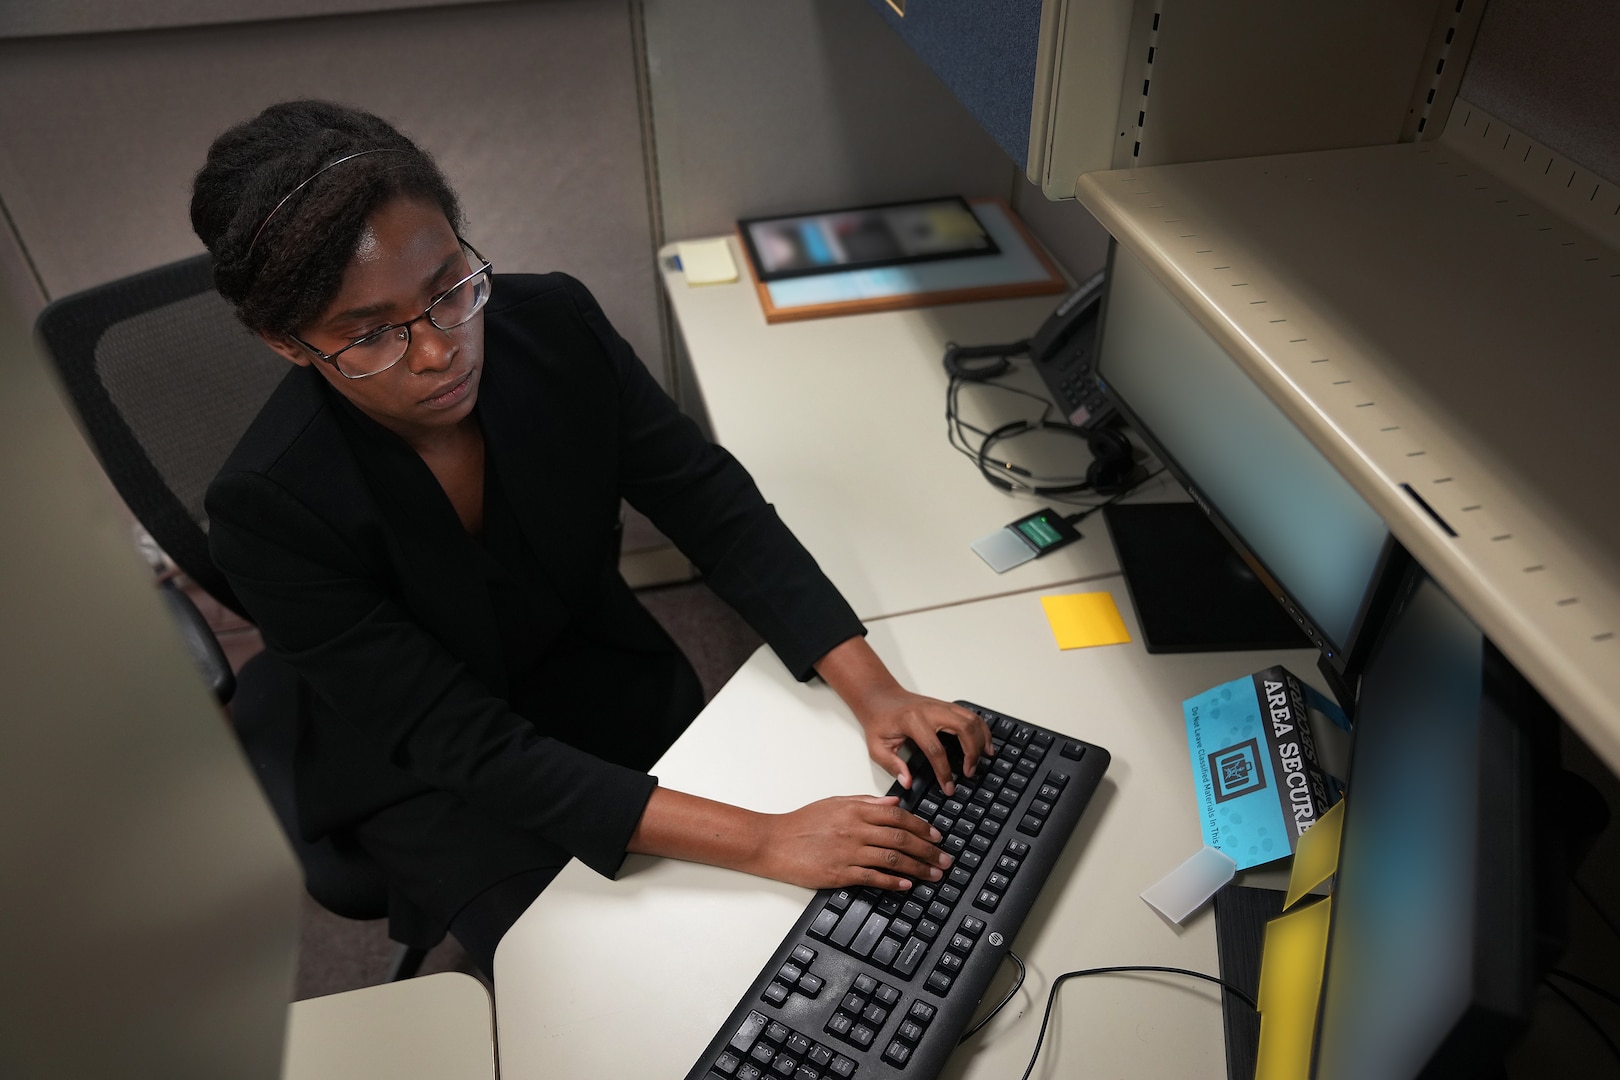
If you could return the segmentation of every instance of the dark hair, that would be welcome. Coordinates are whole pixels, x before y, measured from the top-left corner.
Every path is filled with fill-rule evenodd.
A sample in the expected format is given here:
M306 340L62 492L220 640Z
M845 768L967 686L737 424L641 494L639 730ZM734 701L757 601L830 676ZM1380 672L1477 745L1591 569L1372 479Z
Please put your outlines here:
M403 194L436 203L459 232L463 221L457 197L430 156L386 121L369 113L324 101L302 100L277 104L220 135L211 145L206 162L195 178L190 209L192 227L212 255L215 286L251 330L272 333L294 333L320 314L340 290L342 275L357 246L367 218L381 205ZM314 175L340 158L382 148L398 152L365 154ZM277 208L279 203L312 177L312 181Z

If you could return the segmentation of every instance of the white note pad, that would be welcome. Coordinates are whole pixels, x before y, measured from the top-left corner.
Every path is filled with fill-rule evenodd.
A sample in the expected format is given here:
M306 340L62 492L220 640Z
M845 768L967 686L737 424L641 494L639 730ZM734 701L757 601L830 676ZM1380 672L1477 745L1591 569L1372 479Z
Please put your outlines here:
M690 286L729 283L738 280L738 271L727 239L722 237L708 240L685 242L680 242L676 246L686 283Z

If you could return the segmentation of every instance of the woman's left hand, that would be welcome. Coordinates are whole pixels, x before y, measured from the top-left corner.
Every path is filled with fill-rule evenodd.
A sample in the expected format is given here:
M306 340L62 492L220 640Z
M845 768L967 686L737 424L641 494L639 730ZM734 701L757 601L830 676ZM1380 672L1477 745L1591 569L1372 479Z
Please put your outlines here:
M964 775L974 776L981 758L993 753L989 728L983 718L969 709L907 690L897 682L863 638L856 637L832 649L815 668L849 706L864 730L870 758L893 775L909 790L915 781L914 772L898 752L908 740L923 753L947 794L954 793L954 777L940 734L953 735L961 745Z

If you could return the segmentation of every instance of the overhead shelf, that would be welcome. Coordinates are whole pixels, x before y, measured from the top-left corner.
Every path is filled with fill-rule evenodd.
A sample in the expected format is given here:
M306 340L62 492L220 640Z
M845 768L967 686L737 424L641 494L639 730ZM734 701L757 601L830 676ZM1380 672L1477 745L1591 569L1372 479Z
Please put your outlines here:
M1145 264L1375 507L1399 539L1607 762L1620 771L1620 328L1620 189L1458 98L1439 141L1098 172L1081 177L1076 194L1116 238Z

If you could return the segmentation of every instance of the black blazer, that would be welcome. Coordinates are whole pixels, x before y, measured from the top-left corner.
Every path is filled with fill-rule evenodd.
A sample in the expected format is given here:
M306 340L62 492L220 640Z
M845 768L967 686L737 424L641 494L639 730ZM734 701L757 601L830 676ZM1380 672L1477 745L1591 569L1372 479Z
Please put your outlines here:
M308 685L295 762L301 828L311 840L427 789L445 790L509 824L535 831L606 875L616 871L655 780L564 743L544 716L520 716L508 705L500 639L474 544L427 466L405 443L352 406L311 369L297 367L279 386L223 467L206 496L212 555L255 620L268 644ZM490 461L527 541L552 580L554 609L542 614L563 634L581 634L631 652L669 643L617 574L618 513L621 495L669 536L802 680L828 648L863 630L854 614L730 455L707 441L661 390L582 285L564 274L498 276L485 320L485 359L478 408Z

